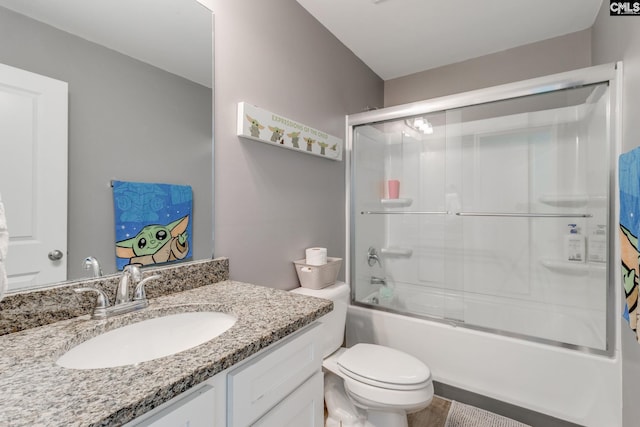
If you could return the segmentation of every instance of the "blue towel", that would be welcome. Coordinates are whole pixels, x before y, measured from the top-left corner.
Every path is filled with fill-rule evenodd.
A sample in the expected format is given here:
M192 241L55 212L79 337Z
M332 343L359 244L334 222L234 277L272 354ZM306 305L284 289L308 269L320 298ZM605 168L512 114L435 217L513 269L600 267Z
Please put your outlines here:
M622 279L625 295L625 305L623 315L633 330L637 332L638 286L638 279L640 271L638 247L638 237L640 230L640 147L623 154L619 158L620 215L620 236L622 271Z
M129 264L143 266L192 259L192 191L191 186L166 184L112 181L114 199L116 264L119 271Z

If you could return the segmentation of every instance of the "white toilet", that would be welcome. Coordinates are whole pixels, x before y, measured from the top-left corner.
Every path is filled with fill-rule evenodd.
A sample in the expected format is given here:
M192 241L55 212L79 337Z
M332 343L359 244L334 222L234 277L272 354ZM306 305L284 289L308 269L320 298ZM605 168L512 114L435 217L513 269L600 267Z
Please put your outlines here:
M326 427L407 427L407 414L423 409L429 405L433 397L433 385L429 368L418 359L405 353L388 347L371 344L358 344L348 349L341 347L343 341L349 296L349 286L343 282L337 282L333 285L319 290L304 288L296 288L291 292L333 300L334 310L318 320L324 327L324 336L325 400L328 412Z

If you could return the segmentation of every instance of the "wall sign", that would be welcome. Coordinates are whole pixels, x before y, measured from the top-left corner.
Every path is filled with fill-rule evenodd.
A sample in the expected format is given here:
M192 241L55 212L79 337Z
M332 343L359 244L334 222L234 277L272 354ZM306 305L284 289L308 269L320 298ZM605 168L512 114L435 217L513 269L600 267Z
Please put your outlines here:
M237 135L246 138L309 154L323 157L327 159L342 161L343 140L331 135L260 108L244 102L238 102Z

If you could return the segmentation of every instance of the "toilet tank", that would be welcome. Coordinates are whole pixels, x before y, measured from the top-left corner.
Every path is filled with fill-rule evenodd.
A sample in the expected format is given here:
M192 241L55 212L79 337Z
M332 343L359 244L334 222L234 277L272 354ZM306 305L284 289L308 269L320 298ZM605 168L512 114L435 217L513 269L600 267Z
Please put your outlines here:
M299 287L290 292L332 300L334 304L333 311L319 318L317 321L323 325L323 357L328 356L342 346L344 337L347 309L349 302L349 285L343 282L336 282L335 284L321 289L311 289Z

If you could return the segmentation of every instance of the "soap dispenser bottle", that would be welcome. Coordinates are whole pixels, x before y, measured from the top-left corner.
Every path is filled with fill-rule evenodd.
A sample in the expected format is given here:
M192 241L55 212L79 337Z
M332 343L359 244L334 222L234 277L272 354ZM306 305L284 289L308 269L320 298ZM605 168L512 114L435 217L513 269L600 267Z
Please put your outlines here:
M579 234L579 229L576 224L568 224L570 229L569 234L565 236L565 260L572 262L585 262L585 240L583 235Z

